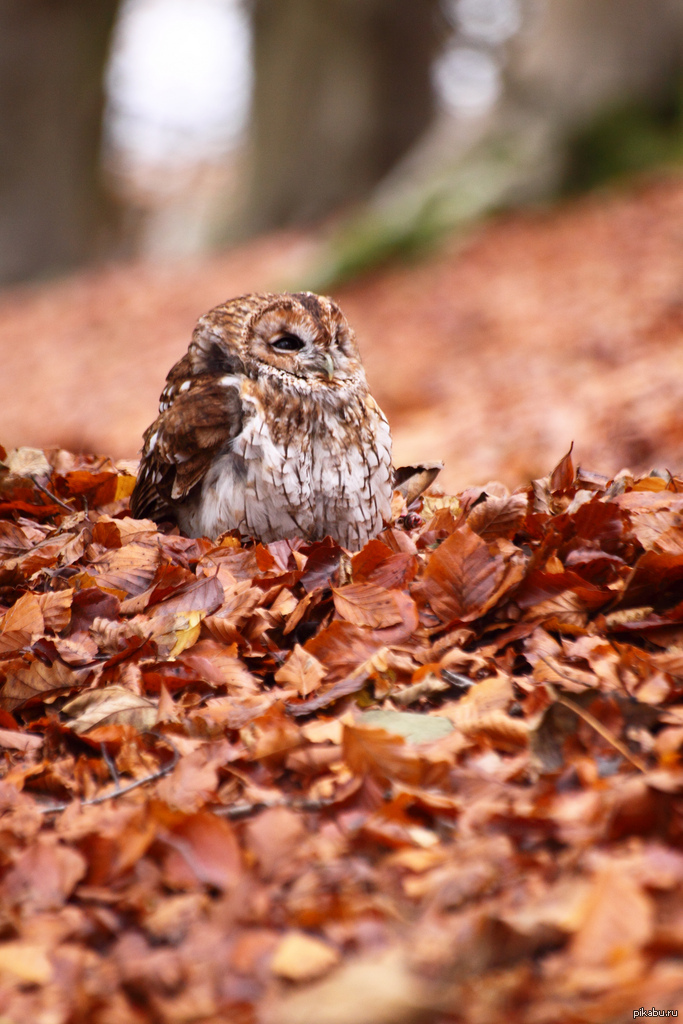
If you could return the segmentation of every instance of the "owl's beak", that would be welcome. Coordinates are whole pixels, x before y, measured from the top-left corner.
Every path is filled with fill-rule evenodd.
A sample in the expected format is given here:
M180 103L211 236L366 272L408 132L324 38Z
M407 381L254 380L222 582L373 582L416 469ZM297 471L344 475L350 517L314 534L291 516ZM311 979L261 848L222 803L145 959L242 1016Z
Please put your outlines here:
M336 368L332 357L330 353L317 350L307 362L307 366L312 372L323 374L327 377L328 381L332 381L334 377Z
M333 360L329 353L325 353L323 357L323 362L325 371L327 374L329 382L334 378L335 368Z

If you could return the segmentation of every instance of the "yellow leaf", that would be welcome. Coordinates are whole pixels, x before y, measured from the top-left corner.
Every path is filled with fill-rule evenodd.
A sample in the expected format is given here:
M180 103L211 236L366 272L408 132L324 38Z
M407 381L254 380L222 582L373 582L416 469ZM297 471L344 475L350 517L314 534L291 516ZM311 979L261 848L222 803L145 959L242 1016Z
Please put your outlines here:
M4 974L12 976L27 984L35 984L39 985L48 983L52 979L53 970L44 947L34 943L22 941L11 941L0 944L0 977Z
M175 643L169 655L169 659L173 660L183 651L194 645L199 637L201 629L201 622L205 615L205 611L194 610L176 617L176 638Z
M113 500L117 501L129 497L132 493L136 482L136 478L129 474L122 474L117 477L115 494Z
M276 949L271 965L271 970L277 975L292 981L303 981L319 977L328 971L339 962L339 953L323 941L297 931L291 931L285 935Z

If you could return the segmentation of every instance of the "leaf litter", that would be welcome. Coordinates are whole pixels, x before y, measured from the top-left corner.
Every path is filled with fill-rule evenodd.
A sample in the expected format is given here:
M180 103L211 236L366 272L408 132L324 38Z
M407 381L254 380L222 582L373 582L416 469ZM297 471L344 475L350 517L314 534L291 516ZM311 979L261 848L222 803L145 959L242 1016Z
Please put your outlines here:
M132 475L103 458L35 451L6 458L0 469L0 1009L3 1021L110 1024L236 1024L529 1022L626 1020L641 1006L683 1010L683 480L665 474L607 479L575 467L570 451L548 475L511 494L499 483L446 497L433 491L406 509L397 496L397 520L360 552L348 554L332 542L242 543L236 536L191 540L129 517Z

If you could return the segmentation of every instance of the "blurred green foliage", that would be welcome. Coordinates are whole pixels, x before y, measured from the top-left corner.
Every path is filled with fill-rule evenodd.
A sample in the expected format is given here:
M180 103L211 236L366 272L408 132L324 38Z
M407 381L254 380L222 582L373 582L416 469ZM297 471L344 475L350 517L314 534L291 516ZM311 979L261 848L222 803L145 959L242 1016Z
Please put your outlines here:
M564 194L576 194L650 170L683 165L683 80L680 80L669 96L657 106L632 103L622 104L603 113L569 141L568 156L562 190Z
M510 122L483 138L463 160L435 168L421 190L417 188L380 207L364 207L342 221L332 234L314 272L307 276L307 286L323 292L389 261L418 259L438 242L503 209L544 202L558 195L574 195L618 183L641 173L683 167L683 79L675 82L670 94L658 105L630 102L602 112L573 136L537 131L526 122ZM550 156L562 170L558 179L535 178L535 171Z

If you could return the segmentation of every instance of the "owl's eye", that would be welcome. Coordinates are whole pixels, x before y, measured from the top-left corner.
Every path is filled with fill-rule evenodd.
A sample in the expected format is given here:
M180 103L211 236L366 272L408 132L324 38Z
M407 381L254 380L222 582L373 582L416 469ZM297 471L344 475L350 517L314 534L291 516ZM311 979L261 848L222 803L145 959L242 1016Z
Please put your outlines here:
M286 334L271 342L271 347L280 351L298 351L304 347L304 342L298 337L292 334Z

